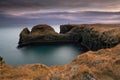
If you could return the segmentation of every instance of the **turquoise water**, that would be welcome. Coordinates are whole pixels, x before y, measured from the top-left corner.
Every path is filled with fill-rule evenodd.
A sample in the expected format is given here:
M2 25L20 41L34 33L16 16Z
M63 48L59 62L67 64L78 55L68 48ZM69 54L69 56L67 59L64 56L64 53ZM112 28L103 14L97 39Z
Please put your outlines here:
M17 44L19 39L19 35L20 31L24 28L13 27L11 28L0 28L0 56L2 56L7 64L11 64L15 66L27 64L40 63L48 65L60 65L69 63L76 58L77 55L80 54L81 51L75 47L76 46L70 44L68 45L47 45L35 46L27 47L19 49L15 48L17 47ZM58 29L59 28L55 29L58 30Z

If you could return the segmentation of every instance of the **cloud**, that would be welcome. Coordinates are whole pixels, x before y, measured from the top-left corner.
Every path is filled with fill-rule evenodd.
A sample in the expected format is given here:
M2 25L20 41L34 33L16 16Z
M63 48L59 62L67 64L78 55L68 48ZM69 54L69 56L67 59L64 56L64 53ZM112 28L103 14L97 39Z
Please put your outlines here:
M15 16L25 15L28 14L28 15L31 14L45 13L54 12L73 12L88 11L100 11L104 12L102 11L113 12L119 12L120 10L120 0L114 0L116 1L112 0L0 0L0 13L3 14Z
M37 24L42 23L53 24L74 23L120 23L120 12L109 12L93 11L87 11L71 12L61 12L57 11L59 12L52 12L36 13L26 14L18 15L10 17L8 17L13 19L6 20L8 21L10 20L11 21L13 20L15 24L16 20L18 22L23 22L20 24L32 24L30 23ZM0 21L3 22L3 20Z
M10 22L14 24L17 20L17 23L22 24L22 23L26 24L31 23L35 24L36 23L50 23L54 24L69 23L120 23L120 0L0 0L0 24L5 24Z
M40 13L42 12L38 13L34 13L24 14L18 15L20 14L14 15L12 16L21 18L34 19L50 19L54 18L59 19L64 19L73 21L77 21L82 19L89 20L98 20L96 19L100 20L104 20L109 19L109 20L114 19L119 19L120 15L120 12L108 12L94 11L86 11L72 12L61 12L57 11L59 12L48 12Z
M28 14L32 12L36 12L49 11L111 11L109 12L114 11L119 11L120 9L120 0L0 0L0 11L1 13L10 14L19 14L17 13L22 14L22 13L26 14L24 13Z

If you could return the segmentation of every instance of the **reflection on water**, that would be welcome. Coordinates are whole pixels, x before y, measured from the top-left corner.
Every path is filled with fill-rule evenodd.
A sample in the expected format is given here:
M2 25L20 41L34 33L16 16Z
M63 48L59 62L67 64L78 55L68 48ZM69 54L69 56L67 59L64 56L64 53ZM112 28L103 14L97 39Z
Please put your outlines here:
M68 63L75 59L75 58L80 52L75 46L71 45L53 45L37 46L29 47L18 49L16 48L18 40L19 40L19 35L20 31L24 28L18 28L15 27L11 28L0 28L0 57L1 55L4 59L6 63L11 64L17 66L15 65L20 65L36 63L40 63L48 65L51 65L64 64Z

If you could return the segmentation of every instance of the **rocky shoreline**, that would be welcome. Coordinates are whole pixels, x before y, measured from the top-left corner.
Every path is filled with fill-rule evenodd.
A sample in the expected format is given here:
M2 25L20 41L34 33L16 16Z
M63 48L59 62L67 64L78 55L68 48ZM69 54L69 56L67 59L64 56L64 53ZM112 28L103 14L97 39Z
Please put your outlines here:
M18 66L16 67L6 64L5 63L1 56L0 59L0 79L3 80L119 80L120 78L120 32L120 25L114 24L78 24L80 25L72 24L68 24L64 25L61 25L60 28L60 33L56 33L50 26L46 25L39 25L35 26L30 32L27 28L23 29L23 30L20 35L19 45L21 45L26 44L26 43L31 45L31 42L38 44L38 42L41 42L40 45L43 43L48 43L46 42L51 41L55 43L60 41L61 42L68 42L70 41L77 42L78 45L83 45L88 48L87 52L77 56L75 60L70 63L65 65L47 66L43 64L27 64L22 66ZM46 26L45 28L43 27ZM24 45L27 46L29 45ZM25 46L20 46L23 47Z

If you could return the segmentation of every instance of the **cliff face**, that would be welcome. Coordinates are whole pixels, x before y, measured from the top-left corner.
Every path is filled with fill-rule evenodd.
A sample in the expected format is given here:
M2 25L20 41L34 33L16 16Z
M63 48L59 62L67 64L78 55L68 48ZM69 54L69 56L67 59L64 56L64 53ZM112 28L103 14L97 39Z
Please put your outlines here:
M24 28L20 34L19 45L19 47L30 45L35 44L39 44L51 42L56 42L58 40L63 40L61 39L65 36L60 34L59 34L56 32L54 30L51 26L44 24L39 24L41 25L37 25L33 27L31 31L30 31L26 28Z
M120 25L110 24L77 24L79 25L74 24L71 24L67 25L61 25L60 27L61 31L60 32L65 35L67 35L68 39L70 39L74 41L77 41L79 45L80 44L84 46L89 50L97 50L103 48L109 48L114 46L119 43L120 43L120 35L119 37L120 33L119 31L120 29Z
M19 46L27 46L24 44L34 44L51 43L59 43L63 42L65 43L69 42L74 43L74 42L76 43L77 41L77 44L82 45L88 49L89 50L97 50L103 48L107 48L112 47L118 44L119 42L120 44L120 34L119 29L120 31L120 25L108 24L77 24L79 25L75 24L67 24L65 25L61 25L60 28L60 34L55 32L53 28L52 28L48 25L40 25L34 26L32 30L31 29L31 33L27 28L23 29L23 30L20 35Z
M61 34L64 34L70 31L70 30L73 29L74 27L77 27L78 25L66 24L66 25L60 25L60 32ZM79 26L81 26L79 25Z
M76 59L70 63L65 65L53 66L48 66L41 64L30 64L22 66L14 67L10 65L6 65L1 57L0 61L1 59L0 63L2 63L0 66L0 79L3 80L119 80L120 78L120 45L118 45L114 47L109 49L103 49L96 51L89 51L80 55L78 55Z

